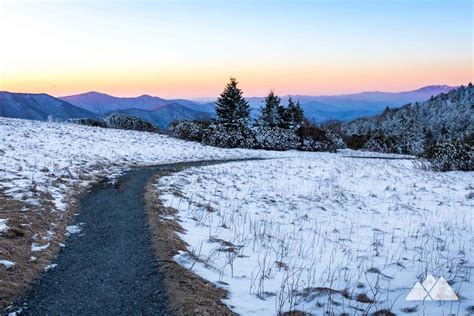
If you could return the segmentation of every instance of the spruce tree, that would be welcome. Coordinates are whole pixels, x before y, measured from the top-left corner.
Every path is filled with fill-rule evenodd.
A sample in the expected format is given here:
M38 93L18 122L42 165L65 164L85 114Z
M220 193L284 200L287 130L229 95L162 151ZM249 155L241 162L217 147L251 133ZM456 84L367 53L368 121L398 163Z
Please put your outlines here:
M292 118L291 114L290 107L293 103L292 99L290 96L288 102L289 102L288 107L283 107L282 105L279 109L280 121L279 126L280 128L289 129L291 126L292 122Z
M281 105L281 100L278 96L274 94L274 91L270 91L270 92L264 101L264 105L261 109L261 115L258 122L261 126L273 128L281 125L282 121L282 114L284 109Z
M235 78L231 77L229 82L226 86L224 90L221 94L216 103L216 111L219 123L229 125L248 125L250 117L250 107L248 103L243 96L242 90L237 87L238 83Z
M289 99L288 109L287 107L288 115L287 113L288 121L288 128L297 129L299 129L303 124L304 116L304 112L298 100L296 104L293 101L291 97Z

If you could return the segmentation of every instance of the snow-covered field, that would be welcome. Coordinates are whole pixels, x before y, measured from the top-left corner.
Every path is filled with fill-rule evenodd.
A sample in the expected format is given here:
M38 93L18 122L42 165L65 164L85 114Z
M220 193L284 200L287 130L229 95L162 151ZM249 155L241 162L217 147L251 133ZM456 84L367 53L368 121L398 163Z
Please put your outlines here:
M230 296L227 302L235 311L244 314L273 315L277 312L297 309L319 314L323 312L356 314L388 308L397 313L409 312L412 307L419 313L434 315L450 312L464 314L473 304L474 287L471 276L474 260L473 205L474 173L436 173L417 170L409 160L390 160L359 158L376 154L345 151L339 154L258 151L237 149L227 150L210 147L157 134L87 127L75 125L0 118L0 191L25 203L39 205L50 195L54 206L51 211L64 211L78 186L85 189L100 177L117 175L131 167L186 161L255 157L278 159L241 162L190 169L160 180L165 203L179 210L178 216L187 232L181 236L189 245L189 253L181 253L176 260L205 278L229 290ZM462 300L453 302L406 302L405 298L411 287L430 273L436 277L445 276ZM0 233L9 229L9 218L0 218ZM47 245L32 242L31 251L40 251ZM11 267L16 263L0 257L0 265ZM69 227L68 234L81 229ZM46 241L55 232L48 230Z
M411 161L355 158L343 157L354 152L347 151L339 154L319 153L292 158L232 163L189 169L160 180L159 185L165 205L176 208L180 222L187 232L180 237L189 244L188 251L179 254L175 259L181 264L214 283L229 290L230 295L226 303L235 311L244 315L274 315L279 311L301 310L318 315L346 313L350 315L370 313L388 308L397 314L411 313L429 315L467 314L474 304L474 281L472 275L474 260L474 218L472 193L474 189L473 173L450 172L436 173L416 169ZM423 281L427 274L446 278L459 297L460 301L428 302L404 300L417 280Z
M28 203L40 203L40 194L46 192L51 194L56 207L61 210L67 206L64 200L75 185L87 186L100 175L114 175L134 166L160 164L187 161L255 157L270 157L295 155L291 153L272 152L238 149L229 150L200 145L199 143L184 141L158 134L81 126L72 124L50 123L14 119L0 118L0 190L10 196Z
M0 118L0 191L10 197L22 201L24 206L22 214L14 214L15 220L21 225L32 225L26 214L32 209L43 208L42 215L53 214L54 222L47 223L46 231L36 231L31 246L31 251L42 251L48 249L51 239L57 232L58 222L63 218L62 214L78 191L84 191L96 180L104 176L113 177L132 167L187 161L256 157L270 157L294 155L294 153L269 152L237 149L229 150L200 145L199 143L184 141L158 134L81 126L72 124L56 123ZM0 218L0 234L8 230L12 216L1 213ZM5 261L0 261L5 266L13 266ZM6 259L0 256L0 260Z

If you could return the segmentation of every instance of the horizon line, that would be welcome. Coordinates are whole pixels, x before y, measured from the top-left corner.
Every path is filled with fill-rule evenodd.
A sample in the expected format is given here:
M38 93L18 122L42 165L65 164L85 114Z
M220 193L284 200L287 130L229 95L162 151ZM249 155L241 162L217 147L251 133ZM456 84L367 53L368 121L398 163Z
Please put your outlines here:
M98 90L93 90L82 92L64 95L58 95L45 92L34 92L14 91L2 90L1 92L17 93L34 94L46 94L54 97L59 99L67 97L76 96L90 93L94 93L106 95L113 97L122 98L135 98L140 97L147 96L170 100L178 99L196 101L203 101L215 99L219 96L212 96L182 97L163 97L156 95L145 93L132 96L126 95L126 96L97 91ZM470 83L464 84L465 83L457 85L441 84L432 84L420 86L406 90L391 91L377 90L361 90L350 91L342 93L326 94L301 94L297 93L293 94L286 93L278 96L282 97L296 96L309 97L342 96L346 95L368 93L400 93L416 91L428 87L440 87L445 86L453 89ZM256 98L260 98L266 95L253 95L251 96L246 96L245 99ZM271 91L272 89L268 90Z

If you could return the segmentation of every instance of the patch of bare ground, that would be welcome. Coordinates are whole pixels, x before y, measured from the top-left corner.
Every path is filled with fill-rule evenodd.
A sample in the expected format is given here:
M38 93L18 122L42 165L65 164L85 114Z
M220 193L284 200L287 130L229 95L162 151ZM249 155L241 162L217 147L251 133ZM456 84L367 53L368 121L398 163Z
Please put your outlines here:
M163 174L157 174L148 183L145 189L145 205L148 217L148 222L150 226L152 242L155 254L159 263L159 268L164 278L167 291L168 303L169 310L175 315L237 315L221 302L229 295L226 290L217 287L178 264L173 258L180 251L187 251L186 243L181 240L176 233L184 231L177 221L170 219L174 217L177 211L171 208L164 207L159 198L160 193L154 185Z
M64 232L77 204L72 198L68 203L69 207L66 211L57 211L54 207L51 197L47 194L40 194L41 205L31 205L11 198L0 192L0 218L7 219L8 230L0 234L0 259L12 261L16 264L8 268L0 264L0 310L4 309L15 299L21 295L40 274L55 256L65 238ZM32 243L46 248L40 251L33 251Z
M7 219L8 230L0 234L0 259L11 261L15 263L12 267L7 268L0 264L0 314L14 301L20 298L30 287L55 257L66 238L66 228L78 207L78 202L86 191L84 187L73 186L64 202L67 206L66 210L60 211L55 208L52 197L48 192L37 191L33 185L31 192L36 199L41 201L38 205L11 198L0 191L0 218ZM99 176L94 177L80 174L80 180L95 181L102 181L105 177ZM60 177L51 182L54 187L65 181ZM37 246L45 248L35 252L32 247L33 243Z

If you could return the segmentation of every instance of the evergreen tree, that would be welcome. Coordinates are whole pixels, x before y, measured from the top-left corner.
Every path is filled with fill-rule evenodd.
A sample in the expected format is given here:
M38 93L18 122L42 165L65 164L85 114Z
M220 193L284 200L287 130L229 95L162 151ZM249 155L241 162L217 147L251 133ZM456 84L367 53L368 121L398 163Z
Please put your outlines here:
M276 95L271 90L270 92L264 101L264 105L261 109L261 115L257 123L262 126L271 128L279 126L282 124L282 115L285 109L281 105L281 99Z
M432 132L429 128L425 127L423 127L424 140L425 144L425 148L433 144L434 142L434 137Z
M288 107L284 108L286 107L281 106L279 109L280 121L279 127L282 128L287 129L291 128L292 124L292 112L291 110L293 106L294 108L294 103L291 97L289 97L289 101Z
M299 101L295 104L290 96L289 100L288 109L287 107L288 115L287 115L289 122L289 126L287 127L294 129L298 129L303 126L304 116L304 112L301 106Z
M231 77L229 82L220 96L217 100L216 105L216 111L219 123L223 124L236 125L248 125L250 117L250 107L248 103L243 96L242 90L237 87L238 81L237 83L236 79Z

